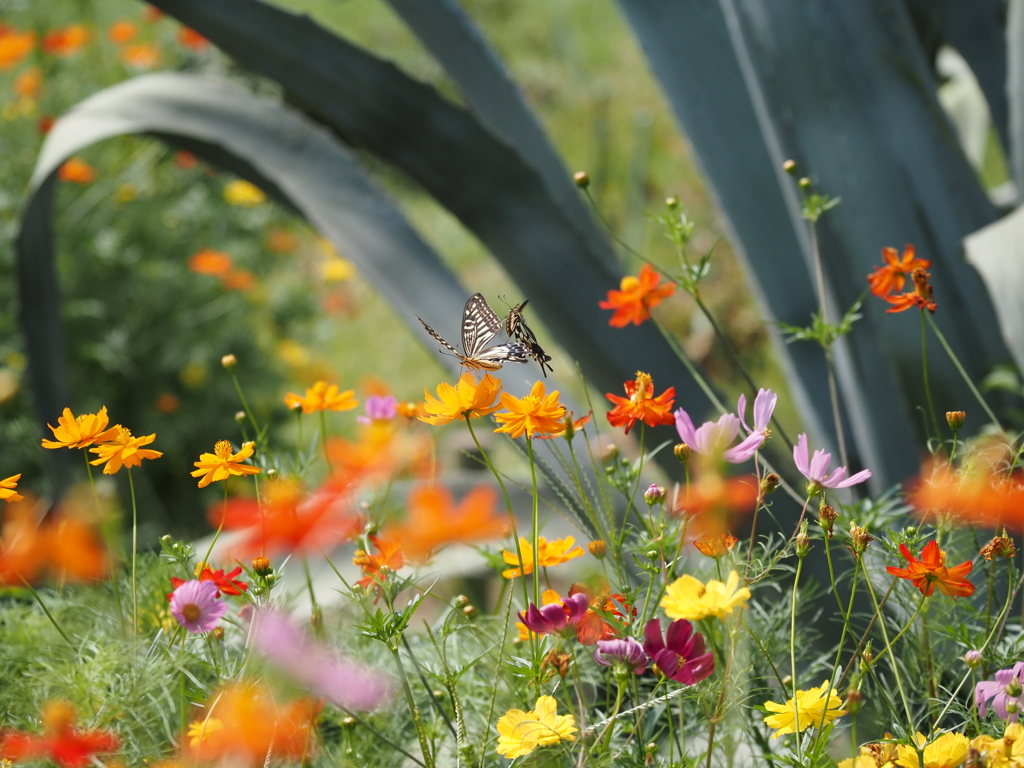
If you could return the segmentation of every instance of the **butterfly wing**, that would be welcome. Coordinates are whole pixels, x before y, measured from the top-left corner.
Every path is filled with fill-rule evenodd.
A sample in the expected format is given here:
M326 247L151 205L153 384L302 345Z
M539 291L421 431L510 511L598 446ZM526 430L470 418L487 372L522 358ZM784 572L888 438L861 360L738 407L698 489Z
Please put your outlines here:
M463 360L463 364L467 367L489 370L498 370L505 362L526 363L529 355L528 349L516 343L508 343L490 347L482 351L477 356L467 357Z
M462 328L462 343L466 358L477 358L480 354L502 329L502 324L500 319L494 312L480 293L476 293L470 297L464 308Z
M554 371L548 363L552 358L544 352L535 335L526 323L523 316L523 309L528 302L527 300L512 308L505 320L504 326L507 334L510 338L515 338L522 346L526 348L527 354L539 363L545 378L548 370Z
M421 323L430 336L440 343L451 352L462 359L463 355L443 338L420 318L417 315L417 318Z

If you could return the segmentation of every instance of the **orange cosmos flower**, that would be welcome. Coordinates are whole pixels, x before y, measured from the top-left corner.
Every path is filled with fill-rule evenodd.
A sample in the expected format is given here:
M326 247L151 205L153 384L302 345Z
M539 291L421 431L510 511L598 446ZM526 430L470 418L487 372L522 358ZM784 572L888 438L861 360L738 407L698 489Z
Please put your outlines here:
M226 290L236 290L244 292L252 289L256 284L256 278L254 274L246 270L229 270L221 276L222 284Z
M298 238L292 233L284 229L277 228L270 231L267 235L266 240L268 248L276 253L288 253L296 249L299 243Z
M255 443L251 441L243 444L241 450L237 453L232 453L232 447L230 442L226 440L220 440L215 445L215 454L205 453L201 454L200 460L194 463L197 469L190 474L194 477L201 477L197 487L203 488L214 482L224 480L231 476L255 475L261 473L261 469L243 462L253 455Z
M108 37L110 41L118 45L129 43L138 35L138 27L136 23L128 20L122 20L112 24L108 31Z
M420 562L430 558L439 547L452 542L468 543L490 540L504 536L509 523L495 512L496 493L490 486L482 485L470 491L456 507L450 493L445 487L421 485L413 489L408 498L409 515L405 523L388 530L388 538L397 541L411 561Z
M65 57L73 56L85 45L89 42L90 33L82 24L73 24L62 29L52 30L44 35L42 42L42 48L45 53Z
M208 248L204 248L189 257L187 264L190 271L196 274L220 276L229 271L233 263L232 257L223 252Z
M83 184L88 184L94 181L97 177L97 173L96 169L81 159L76 157L72 157L59 167L58 174L58 178L62 181Z
M547 440L561 436L571 440L575 433L581 430L591 420L592 412L589 412L579 419L573 419L572 416L574 415L572 411L567 411L563 421L564 429L561 433L549 435L540 435L539 439Z
M191 760L209 763L230 763L241 768L260 768L274 762L304 764L316 744L314 724L323 703L305 697L284 705L276 700L268 687L260 683L230 683L212 695L208 704L209 709L193 725L200 724L195 738L181 740L182 747ZM219 721L221 727L209 727L214 720ZM207 728L201 728L205 720Z
M667 425L675 423L672 413L675 392L672 386L656 397L653 396L654 390L652 378L648 373L637 372L635 381L628 381L623 384L628 397L624 398L607 392L605 397L615 405L607 415L610 425L617 427L624 427L627 435L637 421L642 421L649 426Z
M84 448L99 443L110 441L118 435L118 427L106 428L109 422L106 406L103 406L97 414L84 414L76 418L68 407L63 410L62 416L58 418L58 427L48 426L54 434L55 441L42 439L42 447L49 449L68 448Z
M41 718L44 730L42 734L37 734L7 729L0 732L0 754L4 759L17 762L31 760L49 759L62 768L84 768L95 760L95 755L116 751L120 745L120 738L110 731L92 730L81 730L75 726L76 715L74 707L67 701L54 701L44 707Z
M191 169L197 166L199 161L195 154L186 150L180 150L175 153L174 158L175 165L179 168L185 170Z
M361 549L356 551L353 558L353 563L363 569L364 577L355 583L367 590L373 585L379 585L386 581L387 574L380 571L386 567L396 571L404 567L404 558L399 542L385 540L369 534L369 539L378 553L372 555Z
M31 32L20 33L12 28L4 27L0 32L0 70L10 70L34 49L36 41L35 33Z
M876 267L875 271L867 276L871 293L878 297L883 298L894 291L902 291L905 281L905 277L918 268L926 269L930 268L930 260L916 258L914 245L907 244L901 258L896 249L891 247L882 248L882 254L885 264L881 267Z
M126 46L121 53L122 61L128 66L136 69L147 70L155 68L160 62L161 56L159 48L154 43L139 43Z
M970 473L954 472L944 465L934 469L925 467L922 478L909 486L907 499L923 518L929 519L937 513L951 513L957 523L995 528L1004 526L1016 532L1024 531L1024 476L1018 473L1009 476L993 467Z
M41 91L43 82L42 72L39 67L31 67L16 78L13 88L16 95L24 99L35 99Z
M443 382L437 386L437 399L424 390L425 400L423 407L427 415L416 417L421 421L433 425L444 425L452 421L478 417L492 413L501 407L496 401L502 388L502 382L487 373L479 383L472 373L467 372L462 375L455 387Z
M334 411L347 411L358 407L358 402L354 396L354 390L339 391L338 385L334 384L329 385L323 380L316 382L312 387L306 390L305 398L290 392L285 396L284 401L289 408L294 409L301 407L303 413L308 414L329 410Z
M729 534L720 534L715 536L704 534L694 541L694 546L704 555L708 557L716 558L721 556L732 550L735 545L738 541L736 537Z
M558 402L559 390L546 394L545 384L538 380L533 386L530 395L520 399L508 393L502 393L500 400L506 411L497 413L495 419L500 425L494 432L509 434L513 439L525 435L530 438L536 435L559 435L565 430L564 417L567 410Z
M177 41L184 47L197 51L207 48L210 44L208 39L191 28L182 26L178 31L177 36Z
M650 310L676 291L676 286L673 282L660 285L660 275L650 264L643 264L638 277L628 276L623 277L620 284L620 290L609 290L607 300L599 302L599 308L615 310L609 322L609 326L622 328L630 324L639 325L650 318Z
M893 295L883 296L884 299L893 305L886 313L895 313L904 311L915 307L928 310L933 313L938 308L933 296L933 290L930 284L930 273L922 268L917 268L910 274L914 285L914 291Z
M911 581L926 597L932 595L936 586L945 594L955 599L960 596L970 596L976 587L964 577L972 570L973 564L970 560L952 568L946 568L946 553L940 549L938 543L933 540L927 543L922 551L919 561L904 544L900 544L900 552L907 561L907 568L901 569L891 566L886 569L889 574Z
M159 458L163 453L141 447L152 443L155 439L155 433L147 436L134 437L129 429L119 425L114 428L118 430L117 435L110 440L90 449L90 452L98 454L99 458L90 462L93 466L104 465L103 474L115 474L123 466L130 468L141 465L142 460Z
M503 549L502 556L505 563L515 566L502 572L502 576L509 579L533 573L535 564L539 563L540 567L550 567L559 565L584 554L583 548L575 545L574 537L570 536L560 539L556 539L549 542L544 536L538 536L538 543L539 556L535 559L531 543L524 537L520 537L520 547L526 567L521 566L518 556L515 552Z
M145 22L152 24L157 22L164 17L163 11L153 5L147 4L142 10L142 17Z
M577 639L582 645L593 646L599 641L621 636L627 625L626 616L636 616L636 610L630 606L623 594L610 592L609 584L603 579L598 579L594 588L581 584L575 583L570 586L569 597L581 592L588 597L589 606L585 615L576 626Z
M21 501L25 498L16 492L17 482L20 480L21 474L17 474L0 481L0 500L4 500L8 503L12 503Z

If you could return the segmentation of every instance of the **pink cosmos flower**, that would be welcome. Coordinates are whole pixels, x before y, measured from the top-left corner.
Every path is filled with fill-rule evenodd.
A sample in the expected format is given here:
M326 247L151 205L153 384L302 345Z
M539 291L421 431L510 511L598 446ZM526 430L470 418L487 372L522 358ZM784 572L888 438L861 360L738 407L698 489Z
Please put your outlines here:
M191 633L204 633L212 630L227 611L227 603L217 599L219 593L215 582L192 580L183 583L175 589L170 598L170 611L179 624Z
M668 628L666 637L663 641L660 619L651 619L645 626L644 634L645 638L644 647L653 662L666 677L686 685L693 685L709 676L714 671L715 665L713 654L705 652L705 643L702 635L693 631L691 622L682 618L672 622Z
M393 419L397 413L397 401L395 397L391 395L386 396L372 395L367 398L365 402L366 415L357 417L358 422L364 424L370 424L376 421L387 421Z
M642 645L635 638L629 637L598 640L594 656L595 661L602 666L610 667L619 664L639 675L643 674L650 660Z
M988 701L994 698L993 707L999 719L1015 722L1018 718L1021 704L1022 688L1021 680L1024 675L1024 662L1019 662L1010 668L996 671L992 681L982 681L976 684L975 698L979 716L985 718Z
M808 486L809 493L815 494L814 486L833 489L850 487L863 482L870 478L872 473L868 468L849 477L845 477L849 470L845 467L838 467L832 474L828 472L831 459L831 454L821 449L815 451L812 457L808 459L809 447L806 433L801 433L793 450L794 461L798 470L809 481Z
M531 603L527 611L519 614L519 618L528 629L537 634L556 634L568 626L575 626L586 616L589 606L589 600L586 594L579 592L562 599L560 603L549 603L539 608Z
M257 612L252 634L254 645L269 661L286 672L299 683L320 696L345 709L370 710L382 704L390 693L390 684L381 674L338 656L329 649L313 641L284 615L272 609L265 609Z
M730 413L724 414L715 422L710 421L695 429L692 420L684 409L678 409L675 414L677 430L681 438L694 451L703 455L721 458L730 463L739 464L751 459L767 438L768 428L777 400L777 395L771 391L761 388L757 394L754 404L754 430L748 427L745 420L746 396L740 394L737 405L738 416ZM730 447L739 434L741 425L749 435L737 445Z

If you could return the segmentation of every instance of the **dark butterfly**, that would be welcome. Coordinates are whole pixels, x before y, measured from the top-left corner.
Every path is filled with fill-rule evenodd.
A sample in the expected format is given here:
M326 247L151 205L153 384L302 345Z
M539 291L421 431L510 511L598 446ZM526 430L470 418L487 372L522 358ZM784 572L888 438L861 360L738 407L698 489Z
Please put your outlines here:
M505 362L526 363L530 352L523 346L517 343L509 343L488 347L487 345L503 330L501 321L479 292L470 297L464 308L462 324L462 343L464 355L446 341L420 318L418 318L428 333L459 359L465 368L493 371L500 369Z
M529 301L525 301L511 308L504 322L504 328L507 335L510 339L514 338L526 348L527 354L538 362L546 378L545 366L553 372L553 368L548 363L552 358L546 354L539 344L536 337L523 318L523 309Z

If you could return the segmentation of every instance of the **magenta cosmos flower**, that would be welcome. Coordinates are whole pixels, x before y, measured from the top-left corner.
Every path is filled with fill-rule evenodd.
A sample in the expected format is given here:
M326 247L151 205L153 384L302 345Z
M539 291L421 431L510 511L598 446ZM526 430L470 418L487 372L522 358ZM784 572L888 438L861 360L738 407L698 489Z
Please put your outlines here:
M701 427L695 428L690 417L684 409L680 408L675 413L676 426L681 439L694 451L706 456L719 457L730 463L738 464L749 460L763 444L767 437L767 430L778 396L762 387L756 396L754 406L754 429L750 429L745 422L746 400L745 395L740 395L737 406L738 415L725 413L718 420L704 423ZM741 427L750 434L738 444L730 448L740 432Z
M587 613L589 606L589 599L584 593L577 593L561 600L559 603L549 603L539 608L534 604L530 604L527 611L519 614L519 618L528 629L537 634L552 634L559 633L568 626L575 626Z
M312 640L284 615L272 609L265 609L257 612L252 634L254 646L273 664L287 673L299 684L342 708L365 710L373 709L385 701L390 691L390 684L382 674L345 659Z
M644 634L645 638L644 647L653 662L666 677L686 685L693 685L709 676L714 671L715 665L713 654L705 652L705 641L701 634L693 632L692 624L688 620L682 619L674 621L669 625L666 637L663 641L660 619L654 618L646 624Z
M390 395L386 396L376 395L372 395L367 398L365 402L366 415L357 417L357 421L364 424L370 424L376 421L388 421L394 418L397 413L397 401L395 397Z
M635 638L629 637L598 640L594 656L595 661L603 666L610 667L614 665L620 665L626 669L639 675L644 673L650 660L642 645Z
M1011 668L1000 670L996 672L992 681L982 681L977 684L975 690L975 699L980 717L985 717L989 700L994 698L992 702L993 708L1000 719L1015 722L1018 718L1020 712L1022 689L1022 677L1024 677L1024 662L1019 662Z
M829 466L831 459L831 454L820 449L815 451L812 457L808 459L809 447L806 433L801 433L793 450L794 461L798 470L808 481L808 494L815 495L822 488L836 489L849 487L863 482L871 477L871 472L868 468L846 478L848 471L847 467L839 467L829 475Z
M170 611L179 624L191 633L203 633L212 630L227 611L227 603L217 599L219 593L215 582L192 580L183 583L175 589L170 598Z

